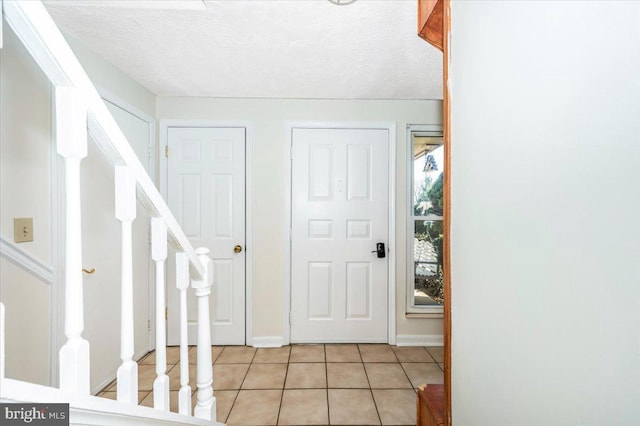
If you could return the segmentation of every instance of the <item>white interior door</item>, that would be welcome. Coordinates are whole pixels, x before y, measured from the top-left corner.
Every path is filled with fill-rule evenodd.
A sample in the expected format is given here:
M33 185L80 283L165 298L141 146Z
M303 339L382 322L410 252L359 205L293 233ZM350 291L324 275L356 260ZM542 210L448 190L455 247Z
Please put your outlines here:
M123 133L127 138L138 158L153 181L155 182L155 178L153 170L150 142L150 123L142 119L123 108L107 100L104 100L105 104L119 126Z
M154 278L154 266L151 258L150 237L151 216L138 200L137 203L136 218L133 223L134 241L133 253L134 257L134 294L138 296L134 299L135 305L134 313L136 326L134 333L136 342L146 342L146 350L152 350L155 346L154 330L152 326L155 307L154 298L155 291ZM136 154L147 173L155 184L155 169L152 158L152 137L151 126L156 126L151 117L144 119L123 107L103 98L106 105ZM142 301L147 298L146 306ZM136 346L136 355L140 354Z
M211 298L212 344L245 344L245 128L189 128L169 127L168 132L168 205L194 247L206 247L210 249L210 256L213 261L213 290ZM178 293L169 279L168 294L168 344L179 344L178 322L179 314ZM193 292L189 292L188 308L189 344L196 344L197 328L197 311ZM236 246L240 248L240 252L233 251Z
M388 247L388 212L389 208L388 167L389 134L387 130L371 129L305 129L297 128L293 130L292 147L291 318L291 342L387 342L388 294L388 258L377 258L376 243L384 243Z

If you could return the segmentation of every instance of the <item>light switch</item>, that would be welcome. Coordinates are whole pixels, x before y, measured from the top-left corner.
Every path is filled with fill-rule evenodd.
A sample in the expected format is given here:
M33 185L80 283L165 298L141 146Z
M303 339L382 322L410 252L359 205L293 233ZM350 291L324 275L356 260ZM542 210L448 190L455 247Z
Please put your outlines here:
M14 218L14 242L18 243L25 242L29 242L33 241L33 218Z

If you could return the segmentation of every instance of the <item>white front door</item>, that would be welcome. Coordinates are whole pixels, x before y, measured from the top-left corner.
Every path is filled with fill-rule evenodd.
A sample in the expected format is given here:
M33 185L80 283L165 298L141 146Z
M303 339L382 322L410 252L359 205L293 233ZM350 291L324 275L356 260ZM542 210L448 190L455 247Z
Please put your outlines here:
M314 129L294 128L292 139L292 177L291 290L291 342L387 342L388 294L388 257L378 258L375 244L384 243L388 247L389 189L388 162L389 130L371 129Z
M213 261L213 290L211 298L212 344L245 344L245 128L192 128L170 127L168 131L168 205L194 247L206 247L210 249L210 256ZM178 293L169 280L168 293L169 344L179 344L179 324ZM190 344L196 344L197 314L194 292L190 292L188 320ZM239 253L233 250L239 245Z

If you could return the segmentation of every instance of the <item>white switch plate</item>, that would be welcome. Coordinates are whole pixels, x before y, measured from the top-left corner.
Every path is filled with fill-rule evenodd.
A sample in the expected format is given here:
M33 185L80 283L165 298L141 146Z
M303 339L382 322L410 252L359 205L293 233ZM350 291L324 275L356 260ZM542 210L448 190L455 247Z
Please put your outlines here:
M25 242L29 242L33 241L33 218L14 218L14 242L18 243Z

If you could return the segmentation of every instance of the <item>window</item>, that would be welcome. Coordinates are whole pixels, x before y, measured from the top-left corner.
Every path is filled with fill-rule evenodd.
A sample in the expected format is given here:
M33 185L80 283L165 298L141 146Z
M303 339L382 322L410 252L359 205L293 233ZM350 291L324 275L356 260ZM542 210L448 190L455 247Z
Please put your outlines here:
M431 313L438 314L443 311L444 284L443 251L443 223L444 155L444 148L441 126L409 126L408 171L409 183L408 266L408 278L407 313Z

